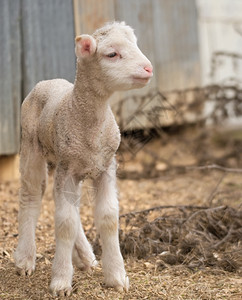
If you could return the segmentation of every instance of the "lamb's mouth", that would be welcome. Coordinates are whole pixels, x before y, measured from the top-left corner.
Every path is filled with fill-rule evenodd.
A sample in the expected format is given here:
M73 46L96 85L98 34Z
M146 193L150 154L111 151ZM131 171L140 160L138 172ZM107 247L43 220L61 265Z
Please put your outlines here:
M150 81L151 77L150 76L148 77L143 77L133 76L133 79L135 83L139 83L146 84Z

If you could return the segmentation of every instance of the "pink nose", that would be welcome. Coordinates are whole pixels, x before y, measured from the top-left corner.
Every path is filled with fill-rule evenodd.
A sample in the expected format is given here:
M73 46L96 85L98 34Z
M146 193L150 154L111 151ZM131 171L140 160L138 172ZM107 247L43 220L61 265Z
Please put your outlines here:
M148 67L144 67L144 70L151 75L153 70L152 66L146 66Z

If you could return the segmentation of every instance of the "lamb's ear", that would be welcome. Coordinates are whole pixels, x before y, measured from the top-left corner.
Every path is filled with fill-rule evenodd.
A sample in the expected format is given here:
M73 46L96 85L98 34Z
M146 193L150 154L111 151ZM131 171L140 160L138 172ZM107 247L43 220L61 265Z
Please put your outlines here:
M81 59L84 59L90 57L95 53L96 49L96 42L94 38L92 36L88 35L84 34L86 35L81 35L76 37L75 41L76 45L75 50L76 56Z

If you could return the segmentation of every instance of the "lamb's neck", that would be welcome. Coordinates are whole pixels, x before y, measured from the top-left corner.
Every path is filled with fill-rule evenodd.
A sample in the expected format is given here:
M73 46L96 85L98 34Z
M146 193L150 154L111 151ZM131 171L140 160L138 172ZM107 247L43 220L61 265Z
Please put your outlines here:
M79 62L77 65L76 77L75 79L71 101L69 108L71 109L72 119L76 120L79 124L80 121L85 127L85 123L89 123L91 127L93 125L99 126L105 119L105 117L109 108L108 99L112 93L106 90L102 81L102 76L98 76L99 72L92 66L86 65Z
M73 93L73 98L72 100L76 110L79 106L81 110L86 109L91 112L99 110L99 111L107 107L107 102L109 97L111 96L112 92L108 91L105 87L102 76L100 74L99 70L97 70L94 64L87 64L78 62L77 65L76 77L75 79Z

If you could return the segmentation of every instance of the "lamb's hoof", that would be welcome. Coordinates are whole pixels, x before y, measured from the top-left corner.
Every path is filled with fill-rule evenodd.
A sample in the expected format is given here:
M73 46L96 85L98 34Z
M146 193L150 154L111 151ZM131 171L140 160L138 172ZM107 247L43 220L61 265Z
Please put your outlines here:
M50 290L53 296L58 296L62 297L69 296L71 295L72 288L71 285L66 282L64 281L66 280L59 280L53 279L50 285Z
M63 289L58 291L52 291L52 295L55 297L67 297L71 296L72 288L65 288L67 289Z
M80 270L89 274L92 274L93 271L98 264L99 263L95 260L92 264L93 265L86 265L84 264L80 265L80 264L77 266Z
M118 285L114 286L115 290L119 292L124 292L122 291L128 292L129 288L129 280L128 276L125 276L125 278L124 285Z
M14 255L16 268L17 273L22 276L28 276L32 275L35 269L35 254L31 255L26 255L26 253L22 254L21 252L16 251Z
M17 267L16 266L16 271L18 275L23 276L29 276L33 274L35 269L33 268L25 269Z
M112 280L110 281L106 280L106 286L109 287L113 287L116 291L121 292L126 291L124 292L128 292L129 288L129 280L128 276L125 276L123 280L119 280L115 282Z
M80 255L78 249L74 249L72 257L73 264L82 271L84 271L88 273L91 273L94 268L98 265L98 261L96 260L95 255L91 252L86 255L87 256Z
M81 270L87 272L89 274L91 274L96 267L97 267L98 263L99 262L95 259L90 265L87 265L83 264L82 268L80 268Z

